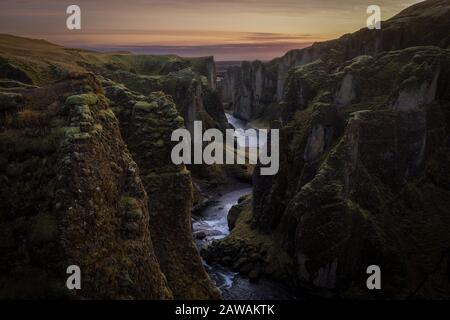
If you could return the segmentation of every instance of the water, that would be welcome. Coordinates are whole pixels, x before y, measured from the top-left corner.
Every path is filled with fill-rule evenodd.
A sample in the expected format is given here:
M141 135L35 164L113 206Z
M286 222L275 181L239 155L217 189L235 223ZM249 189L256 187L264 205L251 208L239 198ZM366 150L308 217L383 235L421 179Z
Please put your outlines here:
M228 226L227 217L228 213L232 206L238 203L239 198L252 192L252 188L250 184L240 182L236 182L231 185L225 187L217 194L212 199L204 208L193 217L193 232L199 248L208 245L211 241L224 238L230 233ZM204 262L205 268L212 279L221 292L223 299L237 300L241 299L248 300L259 300L290 299L294 298L287 290L279 284L265 279L260 279L258 283L251 283L248 279L225 267L216 264L210 265ZM229 122L237 129L245 129L246 123L226 113Z
M228 213L232 206L238 203L239 198L252 192L251 185L243 183L236 182L233 186L223 190L223 193L217 194L210 203L195 216L193 216L193 228L194 238L196 238L197 246L201 248L207 245L212 241L224 238L230 233L228 226L227 217ZM238 274L230 270L219 265L211 266L204 262L205 268L216 285L222 293L232 288L234 281ZM202 234L201 239L197 239L199 234Z
M197 245L200 249L214 240L223 238L230 234L227 221L227 215L229 210L233 205L237 204L240 197L251 193L252 189L250 185L236 181L229 189L224 189L223 193L218 193L206 207L193 217L193 228L194 238L196 238L198 233L202 233L202 239L196 239ZM283 287L279 284L265 279L260 279L258 283L251 283L248 279L229 269L218 264L210 265L204 262L205 269L221 292L223 299L236 300L281 300L294 298L287 289Z
M239 198L252 192L251 185L243 183L237 182L233 184L233 186L216 195L200 213L198 217L194 217L193 226L194 235L203 232L205 236L201 241L200 245L202 246L214 240L221 239L228 235L229 233L227 218L228 213L232 206L238 203Z
M231 115L232 114L225 113L228 121L236 130L235 136L238 142L238 146L245 146L255 150L258 146L258 137L257 130L248 130L246 134L245 130L250 129L246 122ZM265 141L260 141L260 147L265 147Z
M236 129L246 129L247 127L247 123L244 121L240 119L236 118L230 114L229 113L225 113L226 116L229 124L230 124Z

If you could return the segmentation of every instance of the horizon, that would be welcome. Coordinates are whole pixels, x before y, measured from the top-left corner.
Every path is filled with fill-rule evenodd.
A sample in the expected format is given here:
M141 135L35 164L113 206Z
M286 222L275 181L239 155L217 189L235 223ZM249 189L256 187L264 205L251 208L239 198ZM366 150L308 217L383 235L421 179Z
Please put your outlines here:
M179 0L157 0L146 2L139 0L131 0L124 4L117 1L100 0L95 2L80 0L75 3L81 7L82 21L82 30L69 30L65 27L66 9L71 3L65 1L45 0L37 4L29 0L16 1L4 0L0 5L0 32L31 38L39 38L62 46L106 52L119 51L128 51L135 54L176 55L183 57L214 56L216 61L270 60L283 55L290 50L304 48L316 42L329 40L360 29L365 26L367 17L366 8L371 3L349 0L336 4L329 0L313 1L282 0L275 5L269 1L241 0L195 0L191 1ZM422 1L412 0L399 1L383 0L378 3L382 9L382 20L386 20L409 6Z

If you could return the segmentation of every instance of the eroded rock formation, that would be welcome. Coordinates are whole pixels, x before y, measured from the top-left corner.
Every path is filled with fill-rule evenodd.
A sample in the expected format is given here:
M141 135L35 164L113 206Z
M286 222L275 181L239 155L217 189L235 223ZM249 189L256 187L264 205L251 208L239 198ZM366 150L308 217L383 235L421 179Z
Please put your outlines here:
M132 93L124 87L111 82L104 82L106 94L118 116L124 137L132 154L140 169L144 186L149 196L148 205L150 209L150 230L155 249L162 271L166 276L175 298L182 299L199 299L218 298L219 294L212 284L202 265L200 257L192 238L191 225L191 212L193 205L193 188L191 174L184 166L173 165L170 157L172 148L176 142L171 142L171 135L173 131L184 126L184 120L179 114L172 98L161 92L156 92L146 96L140 96Z
M237 267L240 253L252 248L264 247L271 243L279 258L258 259L258 269L264 274L295 285L320 295L356 298L449 298L448 270L450 237L449 193L450 121L450 53L448 43L449 20L443 17L450 11L450 1L425 1L406 10L387 22L379 35L363 30L340 39L289 53L282 59L286 68L276 119L283 121L280 140L280 172L274 177L259 176L257 167L254 177L254 192L250 214L237 222L230 236L205 250L204 257ZM368 291L366 285L366 268L371 265L379 265L382 271L383 290ZM271 261L285 261L286 253L290 260L283 274L271 273ZM218 249L227 252L228 259L224 262L216 253ZM434 30L428 38L426 30Z
M375 31L364 28L355 33L347 34L338 39L324 42L316 43L309 47L297 50L291 50L282 57L274 59L268 63L254 62L244 62L241 67L233 67L226 72L220 88L224 97L224 101L232 106L235 116L247 120L253 120L263 115L266 109L271 109L271 104L283 101L288 76L291 68L313 62L319 59L333 61L335 67L349 60L362 55L369 55L374 56L382 52L403 49L408 47L434 45L445 49L450 45L449 24L450 6L448 0L429 0L409 7L390 19L382 23L382 29ZM343 91L349 86L351 81L351 75L345 79Z
M172 294L162 273L150 237L148 201L139 173L138 168L121 137L118 121L103 95L99 82L91 75L76 75L50 86L33 89L10 89L1 96L21 96L15 106L2 111L0 140L1 156L0 177L2 184L0 191L2 251L1 296L5 298L37 298L70 296L75 295L80 298L151 299L171 298ZM70 265L78 265L82 271L82 290L69 292L66 287L66 268Z

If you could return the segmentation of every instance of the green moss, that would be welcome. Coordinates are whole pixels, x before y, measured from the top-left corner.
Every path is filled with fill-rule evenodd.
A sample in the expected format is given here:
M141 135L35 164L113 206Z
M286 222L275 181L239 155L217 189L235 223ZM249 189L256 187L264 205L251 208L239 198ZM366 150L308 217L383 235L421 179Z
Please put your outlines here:
M155 102L138 101L135 105L134 108L137 110L147 111L151 111L156 109L158 108L158 104Z
M316 90L320 89L325 87L328 77L328 73L326 69L326 66L322 60L319 59L311 63L297 67L293 70L294 75L301 77L310 87Z
M30 154L47 155L52 153L59 147L63 137L63 132L60 127L51 130L49 134L32 138L24 135L20 130L8 130L0 133L0 150L2 149L9 153L15 153L19 156Z
M93 93L85 93L87 94L83 94L70 96L66 99L66 105L72 106L79 105L93 105L97 103L98 99L97 95Z
M137 199L129 196L125 196L121 198L120 202L122 206L128 209L134 209L139 208L139 203Z
M67 137L72 137L76 134L79 134L81 132L79 126L72 126L68 127L63 127L60 129L64 134Z
M91 138L91 135L90 134L86 132L81 132L83 133L74 134L72 137L73 140L78 141L83 141L87 140Z
M369 64L373 62L373 57L368 55L362 55L350 60L350 61L349 65L345 66L344 71L344 73L353 72L357 70L359 70L365 67Z
M103 122L108 123L116 120L117 119L113 110L108 108L109 109L104 110L100 110L99 115L100 118Z

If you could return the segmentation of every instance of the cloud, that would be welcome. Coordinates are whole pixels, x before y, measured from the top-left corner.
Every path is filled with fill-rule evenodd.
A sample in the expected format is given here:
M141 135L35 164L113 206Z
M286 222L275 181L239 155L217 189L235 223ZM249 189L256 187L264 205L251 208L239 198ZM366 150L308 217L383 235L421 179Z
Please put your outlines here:
M136 14L155 11L168 10L189 12L215 10L222 10L234 12L248 12L268 14L304 15L313 14L319 12L347 13L357 11L361 11L361 8L365 8L373 2L361 0L344 0L340 1L332 0L130 0L126 1L118 0L77 0L76 3L80 6L99 14L117 10L122 10L122 12L132 12ZM9 14L32 14L31 11L40 14L37 12L45 12L50 15L58 13L62 7L67 7L70 3L65 1L55 0L42 0L38 1L24 0L2 0L1 8L4 15ZM396 12L414 3L421 2L416 0L378 0L376 4L380 6L384 11L389 13Z
M364 26L366 22L366 7L373 3L368 0L179 0L78 0L74 1L52 0L0 0L0 32L42 38L64 45L100 47L146 45L157 51L168 50L180 51L182 45L190 52L220 52L232 55L223 45L237 45L232 49L247 54L247 50L255 50L258 56L268 56L262 50L266 50L271 54L281 51L279 55L292 48L298 47L304 44L337 37L342 34L354 31ZM68 32L65 23L67 6L73 2L81 6L82 12L82 31ZM386 19L419 0L376 0L382 11L382 18Z
M217 61L226 61L253 60L257 59L262 60L268 60L282 55L286 52L292 49L302 48L311 45L311 42L298 43L298 42L269 42L265 43L245 43L190 46L173 46L153 45L121 46L83 47L86 49L108 52L117 51L128 51L137 54L147 54L162 55L173 54L186 57L209 56L214 56Z

